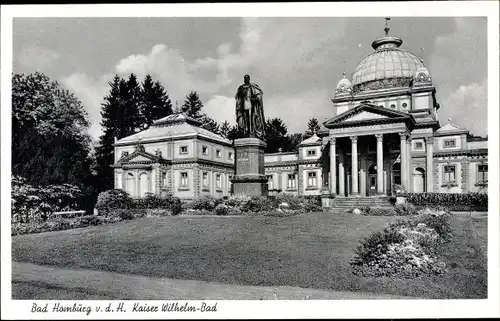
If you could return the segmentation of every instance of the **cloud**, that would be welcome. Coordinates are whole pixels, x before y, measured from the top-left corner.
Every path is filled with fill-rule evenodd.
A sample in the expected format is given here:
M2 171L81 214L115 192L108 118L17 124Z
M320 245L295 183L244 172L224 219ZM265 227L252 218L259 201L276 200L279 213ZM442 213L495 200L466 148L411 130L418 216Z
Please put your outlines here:
M43 70L51 66L56 61L62 56L59 53L51 49L46 48L35 45L30 45L23 48L18 54L17 59L21 66L26 70L34 70L32 69Z
M215 120L220 123L227 121L232 125L235 125L236 121L235 110L235 101L234 97L228 97L220 95L214 95L204 106L204 110L207 115Z
M443 110L439 113L440 121L442 124L446 122L448 118L451 118L453 123L470 130L474 134L484 136L488 134L487 123L487 115L488 111L487 102L487 82L485 78L481 83L474 83L461 86L444 99L442 104Z
M307 128L308 120L314 117L321 123L334 116L333 106L329 98L329 91L325 89L318 90L312 89L307 91L298 93L294 95L278 95L268 99L264 98L264 110L266 118L273 118L277 117L282 119L287 126L288 133L303 133Z
M112 80L113 76L112 74L106 74L97 79L81 73L75 73L67 77L63 77L61 80L61 84L76 95L83 105L88 114L91 125L88 130L90 135L95 138L99 137L103 133L100 125L101 119L100 110L101 112L101 104L109 88L108 82Z

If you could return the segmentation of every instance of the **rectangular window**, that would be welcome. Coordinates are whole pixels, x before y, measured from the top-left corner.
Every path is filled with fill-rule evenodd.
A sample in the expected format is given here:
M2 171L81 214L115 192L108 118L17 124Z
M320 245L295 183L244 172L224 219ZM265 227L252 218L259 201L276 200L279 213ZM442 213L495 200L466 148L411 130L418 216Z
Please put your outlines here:
M209 185L208 178L208 174L207 172L203 172L202 175L202 181L203 187L208 187Z
M180 187L185 188L189 187L188 186L188 173L186 172L181 172L180 175Z
M444 167L443 176L444 174L443 181L445 183L455 183L456 178L455 176L455 172L456 166L454 165L445 165Z
M216 187L217 189L221 189L222 187L222 185L221 174L216 174Z
M273 189L273 176L271 175L267 175L268 183L268 189L271 190Z
M314 149L310 149L312 150L307 150L307 156L315 156L316 154L316 150Z
M294 174L288 174L288 183L287 185L288 189L295 189L296 187L296 175Z
M478 183L487 183L488 181L488 165L478 165L478 180L477 178Z
M206 146L202 146L202 154L204 155L208 155L208 147Z
M317 185L317 181L316 172L309 172L308 175L308 187L316 187Z
M228 158L229 160L233 160L233 153L232 152L228 152Z
M188 147L186 146L180 146L180 154L187 154L188 152Z
M423 142L419 141L417 141L416 143L415 141L414 149L417 150L423 150Z
M218 149L216 151L216 157L221 158L221 151L222 150Z
M452 148L456 147L456 140L454 139L449 139L444 141L444 148Z

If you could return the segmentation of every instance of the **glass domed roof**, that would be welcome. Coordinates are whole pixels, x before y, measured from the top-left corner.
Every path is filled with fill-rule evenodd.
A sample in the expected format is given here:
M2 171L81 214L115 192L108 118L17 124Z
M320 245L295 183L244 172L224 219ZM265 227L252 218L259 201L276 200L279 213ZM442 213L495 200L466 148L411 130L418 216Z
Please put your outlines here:
M399 37L386 36L376 40L371 44L375 51L360 61L356 68L352 78L352 83L354 91L363 90L363 84L371 83L387 79L396 79L411 80L414 76L418 68L424 67L423 62L415 55L403 49L399 48L403 42ZM397 82L393 81L386 86L392 87L397 86Z

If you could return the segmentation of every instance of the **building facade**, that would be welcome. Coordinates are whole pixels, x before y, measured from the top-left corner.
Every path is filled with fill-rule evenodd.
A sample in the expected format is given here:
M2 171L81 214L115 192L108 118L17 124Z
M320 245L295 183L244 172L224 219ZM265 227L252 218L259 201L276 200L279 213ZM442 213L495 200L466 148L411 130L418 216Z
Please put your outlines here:
M264 163L270 194L280 192L302 195L319 195L327 191L334 197L365 196L389 196L401 187L410 192L439 192L443 193L488 192L488 148L486 139L470 135L468 131L449 122L441 127L438 117L439 105L430 73L420 58L401 48L403 40L387 35L372 42L374 51L358 63L351 80L344 75L335 88L332 117L323 123L321 130L302 142L296 152L266 154ZM115 144L115 187L124 189L135 197L142 197L147 193L171 193L182 198L192 198L200 195L227 196L231 194L230 176L234 175L235 156L231 141L201 128L200 123L182 114L175 114L156 121L149 129L119 140Z
M183 114L174 114L158 120L148 129L119 140L115 142L115 163L114 167L115 187L127 191L132 197L139 198L143 197L148 193L159 194L172 194L181 198L188 199L202 195L211 195L217 197L229 196L231 187L229 178L234 174L234 151L230 141L222 137L200 127L201 123Z

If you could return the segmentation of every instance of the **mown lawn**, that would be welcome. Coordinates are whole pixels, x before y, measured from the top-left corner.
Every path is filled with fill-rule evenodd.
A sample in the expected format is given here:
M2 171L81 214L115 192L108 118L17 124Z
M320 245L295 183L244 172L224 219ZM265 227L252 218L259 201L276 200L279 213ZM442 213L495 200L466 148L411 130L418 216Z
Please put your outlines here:
M454 240L443 248L446 262L452 268L444 277L407 279L359 277L352 274L349 264L359 240L371 233L380 230L393 218L356 216L340 213L310 213L288 218L262 217L178 217L146 218L109 225L65 231L18 236L12 238L12 256L15 261L62 267L76 267L148 276L198 280L245 285L284 285L323 289L405 295L429 298L486 298L486 263L472 229L472 224L467 217L455 217L453 223L455 234Z

